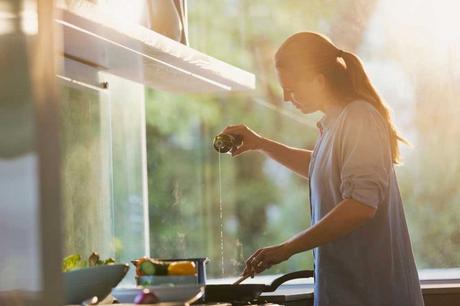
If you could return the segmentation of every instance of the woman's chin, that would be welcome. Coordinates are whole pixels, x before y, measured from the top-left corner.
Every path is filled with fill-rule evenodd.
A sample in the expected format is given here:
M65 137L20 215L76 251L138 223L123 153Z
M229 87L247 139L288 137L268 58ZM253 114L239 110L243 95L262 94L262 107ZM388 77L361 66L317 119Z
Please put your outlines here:
M304 114L308 114L313 113L317 111L315 108L308 105L298 104L295 103L294 105L297 110Z
M298 107L297 109L302 113L305 114L309 114L314 112L314 111L310 109L302 108Z

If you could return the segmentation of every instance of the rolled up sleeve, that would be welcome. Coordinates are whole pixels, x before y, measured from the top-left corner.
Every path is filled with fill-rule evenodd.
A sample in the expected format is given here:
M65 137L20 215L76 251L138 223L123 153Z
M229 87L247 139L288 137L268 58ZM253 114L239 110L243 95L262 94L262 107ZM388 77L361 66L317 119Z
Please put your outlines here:
M340 191L343 199L353 199L363 204L376 208L382 203L388 189L390 172L392 168L391 150L388 130L384 121L380 115L371 105L363 107L354 107L349 109L342 120L340 152Z

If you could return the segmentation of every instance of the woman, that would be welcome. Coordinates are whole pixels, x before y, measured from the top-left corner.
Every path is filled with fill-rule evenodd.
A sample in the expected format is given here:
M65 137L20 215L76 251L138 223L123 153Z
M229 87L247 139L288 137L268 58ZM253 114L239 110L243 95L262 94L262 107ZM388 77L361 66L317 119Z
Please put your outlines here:
M290 258L294 254L313 249L315 269L314 306L404 306L419 306L424 305L394 168L399 159L398 142L406 142L398 134L391 120L388 109L372 85L356 55L339 49L327 38L317 33L303 32L289 37L276 52L275 60L279 81L284 93L284 100L292 103L304 114L320 111L325 115L317 124L320 130L320 136L313 151L290 147L263 137L243 125L229 126L222 132L243 135L243 145L231 153L233 157L252 150L261 151L296 173L309 179L312 226L280 244L259 249L247 259L244 275L253 275Z

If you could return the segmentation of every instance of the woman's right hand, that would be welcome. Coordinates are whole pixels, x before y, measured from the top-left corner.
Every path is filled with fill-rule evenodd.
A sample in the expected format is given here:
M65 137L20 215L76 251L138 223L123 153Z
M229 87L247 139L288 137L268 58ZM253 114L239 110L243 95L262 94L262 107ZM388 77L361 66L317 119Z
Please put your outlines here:
M263 137L262 137L245 125L240 124L238 125L231 125L226 127L221 133L235 135L241 135L243 139L242 145L236 149L231 151L232 157L237 156L247 151L260 149L260 145L263 141Z

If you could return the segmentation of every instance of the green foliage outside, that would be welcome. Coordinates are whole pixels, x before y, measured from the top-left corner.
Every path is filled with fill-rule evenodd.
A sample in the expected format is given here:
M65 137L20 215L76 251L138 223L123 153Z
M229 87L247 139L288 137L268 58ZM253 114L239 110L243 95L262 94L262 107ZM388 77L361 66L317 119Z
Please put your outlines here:
M293 33L306 30L318 31L327 35L342 48L358 53L369 68L371 78L394 110L394 119L408 114L407 124L399 126L403 135L410 134L414 147L403 151L404 165L396 167L418 269L460 267L460 205L460 191L458 187L460 176L460 126L457 121L460 116L458 77L450 45L424 43L417 53L412 52L412 46L421 45L418 35L405 35L404 28L393 29L391 22L396 17L379 19L381 32L370 31L374 16L389 13L376 5L386 1L350 0L343 1L265 0L224 0L220 1L190 0L189 5L189 30L191 47L254 73L257 78L257 90L248 93L214 94L176 94L145 90L146 112L148 185L151 255L155 257L210 257L208 268L210 277L222 277L219 193L219 156L221 165L223 221L224 276L236 275L241 272L246 258L258 248L281 242L309 226L310 218L307 182L257 152L251 152L235 159L215 152L212 147L212 138L228 124L243 123L265 136L292 146L313 148L317 135L315 124L320 114L304 116L282 102L273 65L273 55L284 39ZM64 254L89 253L94 250L125 262L144 255L144 235L141 136L143 86L103 74L102 79L110 81L110 98L83 88L62 87L62 126L64 226ZM306 252L268 270L267 274L281 273L312 267L312 252ZM407 80L403 85L386 72L388 67L395 67Z
M317 134L314 122L318 119L317 115L303 117L282 104L272 62L273 55L280 43L289 35L298 31L309 30L322 32L347 49L356 52L360 50L372 60L385 60L383 54L393 58L407 74L425 72L408 61L404 61L404 51L398 53L389 46L373 58L367 54L365 34L370 18L374 14L377 1L294 1L260 1L256 0L222 1L189 0L189 33L192 47L256 74L257 86L256 92L220 95L182 95L146 90L146 101L151 255L158 257L210 257L209 274L215 277L221 277L219 198L219 156L212 148L212 138L228 124L244 123L263 135L289 145L309 148L313 147ZM411 127L415 130L417 145L406 155L405 165L397 168L405 208L418 268L443 268L460 266L460 254L455 251L460 245L459 222L460 210L459 206L460 194L457 184L460 174L459 144L460 128L456 120L460 113L458 104L454 102L459 90L419 77L415 90L415 110ZM225 276L240 274L245 259L258 248L281 242L310 225L307 182L277 165L259 153L252 152L235 159L227 155L221 157ZM311 252L307 252L269 270L268 274L285 272L312 267ZM432 97L444 103L445 109L441 113ZM433 128L432 114L439 114L437 127ZM391 92L382 92L384 97Z

